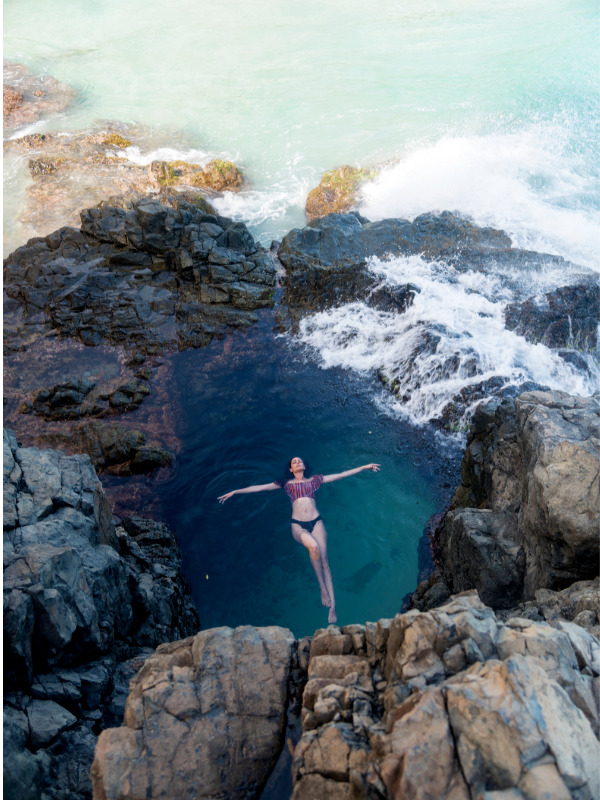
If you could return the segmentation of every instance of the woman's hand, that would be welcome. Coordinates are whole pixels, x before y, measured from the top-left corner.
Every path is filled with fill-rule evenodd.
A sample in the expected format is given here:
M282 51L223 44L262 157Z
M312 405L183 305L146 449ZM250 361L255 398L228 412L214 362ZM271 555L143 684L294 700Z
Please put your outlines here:
M223 504L224 502L235 494L236 494L236 490L227 493L219 497L218 498L219 503Z
M374 472L376 472L380 470L380 465L375 463L371 463L371 464L366 465L361 469L367 470L371 470Z

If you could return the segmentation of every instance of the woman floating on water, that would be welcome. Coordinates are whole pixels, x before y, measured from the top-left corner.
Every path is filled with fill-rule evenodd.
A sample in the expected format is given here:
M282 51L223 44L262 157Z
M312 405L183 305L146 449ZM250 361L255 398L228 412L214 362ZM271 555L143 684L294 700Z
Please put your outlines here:
M251 486L229 492L219 497L219 502L223 503L233 495L273 490L283 488L292 502L292 511L291 528L294 539L306 547L309 552L311 561L319 583L323 605L329 608L328 623L337 622L333 584L327 556L327 533L322 519L318 511L314 497L321 485L354 475L365 470L377 472L381 465L373 463L336 474L305 476L305 472L310 472L301 458L295 457L290 460L285 475L281 480L266 484Z

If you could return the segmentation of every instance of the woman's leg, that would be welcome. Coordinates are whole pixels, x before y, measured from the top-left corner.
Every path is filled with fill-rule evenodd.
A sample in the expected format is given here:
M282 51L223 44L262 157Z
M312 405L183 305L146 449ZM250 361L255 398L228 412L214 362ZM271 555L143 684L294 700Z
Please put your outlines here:
M320 587L322 604L327 607L331 607L331 601L326 586L319 546L311 534L310 534L299 525L292 523L291 527L293 536L296 541L304 546L309 550L311 563L315 572Z
M328 562L327 549L327 533L322 519L314 527L312 535L314 539L317 543L320 551L321 558L320 563L322 567L325 584L331 603L328 619L328 623L335 623L337 619L334 593L332 577Z

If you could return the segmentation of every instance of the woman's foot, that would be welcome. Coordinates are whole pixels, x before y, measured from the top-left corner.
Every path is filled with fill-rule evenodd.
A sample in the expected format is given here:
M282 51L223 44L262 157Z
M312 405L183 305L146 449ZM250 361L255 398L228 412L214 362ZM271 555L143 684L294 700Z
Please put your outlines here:
M335 608L333 605L330 609L328 617L328 622L331 624L337 622L337 616Z
M331 607L331 601L328 593L326 589L327 588L322 588L321 591L321 597L322 605L326 607Z

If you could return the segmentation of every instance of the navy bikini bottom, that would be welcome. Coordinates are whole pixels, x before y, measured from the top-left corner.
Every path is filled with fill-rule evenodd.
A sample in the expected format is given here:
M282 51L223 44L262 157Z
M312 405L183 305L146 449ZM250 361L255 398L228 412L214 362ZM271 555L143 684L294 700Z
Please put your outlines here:
M321 515L312 520L306 521L302 521L292 518L290 522L300 525L304 529L310 534L312 534L314 528L317 522L322 520Z

